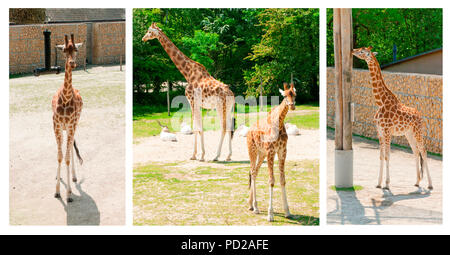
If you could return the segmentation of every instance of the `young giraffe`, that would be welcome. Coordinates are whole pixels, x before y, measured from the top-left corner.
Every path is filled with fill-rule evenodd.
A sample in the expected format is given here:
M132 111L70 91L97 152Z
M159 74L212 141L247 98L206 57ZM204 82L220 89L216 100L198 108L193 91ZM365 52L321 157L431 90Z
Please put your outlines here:
M195 160L197 152L197 134L200 134L201 147L202 151L200 161L204 161L205 148L204 147L204 138L202 122L201 108L210 109L215 108L219 117L222 131L216 156L213 160L217 161L220 155L224 137L227 131L229 134L229 153L227 157L227 161L231 160L232 150L231 141L233 137L234 124L234 120L233 116L235 99L233 93L227 85L215 79L211 76L203 65L190 59L178 49L170 39L163 33L161 29L156 26L156 23L152 23L146 34L141 40L145 42L152 39L157 38L166 52L179 70L186 79L188 84L185 90L185 94L190 104L194 123L194 151L191 160Z
M268 114L267 118L263 119L252 125L247 134L247 143L251 169L249 175L249 182L250 194L248 202L250 211L251 209L256 214L260 213L257 207L256 194L256 178L258 171L264 160L267 156L267 160L269 175L269 191L270 197L268 211L268 221L273 221L274 216L272 204L273 188L274 184L273 167L275 154L278 155L280 175L280 183L282 191L282 196L285 214L286 217L290 217L285 188L285 162L287 151L287 144L288 136L284 124L284 120L287 114L288 110L295 110L295 100L296 92L292 83L289 89L285 82L284 89L280 91L284 98L280 105L272 109Z
M63 157L62 149L63 137L63 130L65 130L67 135L67 146L66 150L65 161L67 168L67 202L72 202L71 193L69 164L72 162L72 168L73 182L77 181L75 173L73 151L74 147L81 165L83 163L74 139L75 130L79 120L83 103L78 90L72 87L72 71L76 66L75 60L78 49L83 44L81 43L74 44L74 35L71 33L71 40L67 40L69 36L65 35L65 44L56 46L58 49L62 50L65 57L65 75L63 87L62 85L53 97L52 103L53 115L53 124L58 150L58 159L57 180L55 198L60 198L60 174L61 164Z
M423 130L423 121L420 112L413 108L404 105L398 99L388 88L385 84L381 74L381 70L378 62L375 56L377 52L371 52L372 47L363 47L352 51L353 55L367 62L370 72L371 82L373 89L373 93L378 109L374 117L376 122L378 134L380 142L380 165L377 188L381 188L381 184L383 176L383 160L386 160L386 175L385 188L389 189L390 178L389 173L389 162L391 137L405 135L416 158L416 165L417 181L415 186L419 187L419 183L423 176L423 168L427 169L428 189L433 189L430 175L427 163L427 152L424 145Z

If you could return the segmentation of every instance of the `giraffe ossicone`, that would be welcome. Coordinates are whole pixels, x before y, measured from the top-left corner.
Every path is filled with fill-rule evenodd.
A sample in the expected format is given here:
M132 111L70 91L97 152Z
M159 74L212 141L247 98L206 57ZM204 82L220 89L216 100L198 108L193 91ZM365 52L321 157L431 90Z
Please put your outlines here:
M417 180L415 186L419 187L419 183L423 177L423 171L425 167L428 181L428 189L433 189L431 178L428 167L427 160L427 152L424 145L424 123L420 112L413 108L408 107L401 103L397 97L386 85L383 79L379 64L375 56L377 54L371 51L373 47L362 47L352 51L353 55L360 59L365 60L369 68L373 95L378 109L374 117L380 142L380 166L378 178L377 188L381 188L383 176L383 163L386 162L386 173L385 188L389 189L390 180L389 169L390 147L392 136L400 136L405 135L410 145L416 160L416 168Z
M153 22L142 39L143 42L154 39L158 39L161 45L167 53L170 58L181 73L185 78L188 83L185 89L185 94L190 104L194 135L194 150L191 159L196 161L197 157L197 135L200 134L200 140L201 152L200 161L204 161L205 150L204 143L204 133L203 129L201 109L216 109L221 125L221 135L214 162L219 159L225 134L229 133L229 140L228 145L229 149L229 153L226 159L227 161L231 160L232 150L232 142L234 126L234 108L235 102L234 93L230 90L229 86L217 80L211 76L203 65L189 58L175 46L175 45L159 27Z

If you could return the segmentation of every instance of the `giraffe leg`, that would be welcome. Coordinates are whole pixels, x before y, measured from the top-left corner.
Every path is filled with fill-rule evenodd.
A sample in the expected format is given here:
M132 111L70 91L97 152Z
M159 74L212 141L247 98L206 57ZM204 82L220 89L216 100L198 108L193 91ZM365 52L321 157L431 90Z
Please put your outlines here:
M63 143L62 129L57 127L56 126L54 130L57 143L57 151L58 149L57 156L58 164L56 180L56 191L54 197L56 198L60 198L60 179L61 165L63 157L62 150L62 141Z
M269 177L269 199L268 214L267 218L269 222L275 221L274 220L274 214L272 202L273 200L273 196L274 176L273 172L274 158L275 154L273 151L269 151L267 158L268 167Z
M384 141L385 145L384 151L385 155L386 169L386 176L385 185L384 189L385 189L389 190L390 178L389 168L390 150L391 136L390 132L386 132L384 137L385 137Z
M202 152L201 157L199 161L202 161L203 163L204 159L205 152L204 141L204 131L202 131L204 130L200 131L200 139Z
M194 149L192 157L189 159L193 160L196 160L197 148L197 136L198 132L194 131Z
M423 137L422 132L418 131L415 132L415 137L417 142L417 146L421 157L421 171L422 173L424 168L425 168L427 176L428 182L428 189L431 190L433 189L432 180L431 182L431 177L428 166L427 161L427 152L424 145L423 141Z
M231 104L229 112L227 112L227 122L226 122L229 128L227 128L227 131L229 135L229 141L228 145L229 153L226 160L229 161L231 161L232 151L232 132L234 132L234 125L235 123L233 118L234 110L234 104L235 102L234 97L227 97L227 103Z
M420 161L421 157L418 150L417 145L416 139L415 139L413 134L412 131L408 131L405 135L411 148L413 153L415 157L416 163L416 175L417 177L415 186L418 187L419 187L420 182L422 177L421 178L420 165Z
M287 218L291 216L287 200L285 185L286 184L285 177L285 161L287 152L286 150L286 146L285 146L281 148L278 153L279 166L280 174L280 187L281 185L283 204L285 213L285 217L287 217Z
M380 166L378 174L378 182L376 188L381 188L381 184L383 177L384 160L385 150L384 139L382 134L379 134L380 152Z
M219 103L216 108L217 114L219 118L222 132L221 131L221 136L219 142L216 156L213 160L213 161L217 161L220 156L224 138L226 130L225 129L226 125L225 127L226 122L224 118L224 113L225 107L224 109L223 104Z
M70 163L71 149L73 146L73 138L74 140L73 133L73 127L68 127L67 130L68 137L67 140L67 146L65 158L67 171L67 202L72 202L73 200L71 197L72 191L70 181Z

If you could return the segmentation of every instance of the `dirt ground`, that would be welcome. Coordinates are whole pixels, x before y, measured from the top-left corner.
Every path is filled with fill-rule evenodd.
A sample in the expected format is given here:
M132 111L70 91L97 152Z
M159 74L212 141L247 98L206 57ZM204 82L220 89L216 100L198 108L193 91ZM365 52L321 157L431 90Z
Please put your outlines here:
M194 135L184 135L177 132L177 142L165 142L161 141L159 136L153 136L139 139L137 143L133 145L133 150L134 166L156 161L168 163L183 160L187 160L192 156L193 150ZM319 143L320 138L318 129L301 129L299 136L289 136L287 152L287 160L293 160L316 159L320 158ZM205 161L210 161L215 157L220 137L220 131L207 131L204 133L205 153ZM232 141L232 161L249 161L247 150L246 138L236 135ZM225 136L220 158L218 160L225 160L228 154L228 136ZM198 139L197 157L198 159L201 151L199 147L199 135ZM196 164L208 164L208 162L191 161ZM303 145L308 145L309 149L305 150Z
M300 129L300 136L289 136L287 152L286 177L287 183L286 188L290 209L293 217L289 219L285 218L282 211L278 164L275 167L275 181L274 198L275 222L270 224L266 219L268 201L267 170L267 162L263 164L257 179L258 204L262 214L255 215L247 209L249 160L247 151L246 138L236 135L232 141L233 154L231 162L224 161L228 155L227 136L225 138L221 155L218 162L211 161L215 156L220 136L220 131L206 131L204 139L205 143L205 162L188 159L192 156L194 135L184 135L177 132L177 142L162 142L159 136L154 136L138 139L133 145L134 169L134 199L133 220L135 225L293 225L319 225L319 219L319 129Z
M84 104L75 138L84 162L81 167L75 156L78 184L71 183L73 203L66 204L66 168L64 163L61 169L61 199L54 198L57 166L57 148L53 131L51 103L52 96L63 83L64 73L58 75L52 74L36 77L32 76L10 79L10 225L125 225L125 71L119 71L119 66L98 66L87 69L89 71L78 70L73 73L73 85L80 91ZM63 155L65 152L65 145L63 145Z
M414 186L416 179L416 171L415 160L411 150L391 146L390 167L390 190L376 189L379 167L379 146L377 142L353 136L354 164L354 185L362 188L361 190L351 191L336 191L330 188L334 183L334 131L328 130L327 135L327 224L339 225L350 224L392 225L397 224L422 225L427 224L442 224L442 157L428 155L428 163L434 190L427 190L428 184L425 173L419 188Z

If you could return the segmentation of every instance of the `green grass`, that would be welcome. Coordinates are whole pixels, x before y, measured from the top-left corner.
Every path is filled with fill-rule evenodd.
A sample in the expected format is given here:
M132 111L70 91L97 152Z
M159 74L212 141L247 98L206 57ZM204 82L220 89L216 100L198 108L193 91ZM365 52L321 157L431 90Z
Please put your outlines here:
M274 207L275 217L275 222L269 223L267 219L268 193L268 173L265 164L261 167L257 180L257 192L258 204L261 214L256 215L249 211L247 201L249 193L248 182L249 162L233 162L229 164L211 163L200 166L192 166L192 161L171 163L170 164L158 163L134 167L133 182L134 225L279 225L319 225L319 159L316 160L290 161L286 162L286 188L290 212L294 216L288 219L284 217L279 183L278 166L275 167Z
M161 124L169 127L169 129L176 132L180 130L180 125L182 121L176 117L183 117L185 122L190 125L191 110L177 111L179 109L171 109L171 116L168 116L167 107L161 106L149 106L135 105L133 108L133 135L134 139L157 135L161 132L161 128L157 122L157 120L161 122ZM301 114L288 113L285 121L294 124L301 129L319 129L319 118L318 105L310 104L296 106L296 110L301 110L312 111L311 113ZM215 110L203 110L203 125L205 131L212 130L216 130L220 129L220 123L216 117L217 115ZM250 115L246 113L254 113L258 112L256 107L246 105L245 110L246 114L242 113L236 115L236 125L238 126L243 123L248 126L249 126L259 119L258 115ZM267 110L270 111L270 105Z
M352 186L353 187L341 188L337 188L337 187L333 185L334 186L329 187L333 190L336 191L358 191L363 189L363 187L358 185Z

